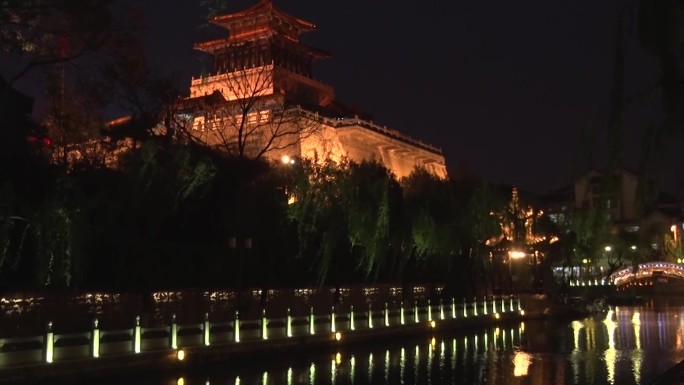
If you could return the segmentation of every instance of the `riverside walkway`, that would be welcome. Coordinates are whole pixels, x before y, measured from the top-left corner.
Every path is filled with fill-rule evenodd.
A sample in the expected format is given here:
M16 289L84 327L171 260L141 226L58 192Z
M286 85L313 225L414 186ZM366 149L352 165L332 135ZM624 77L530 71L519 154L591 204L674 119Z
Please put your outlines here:
M351 343L390 336L429 332L433 330L508 322L544 313L545 300L533 297L495 296L469 300L443 297L379 303L369 302L364 306L345 304L326 307L309 307L307 311L293 311L291 306L279 313L269 313L264 307L258 317L242 317L237 309L229 319L220 319L207 312L198 323L179 323L174 315L170 315L168 324L143 327L140 315L133 320L129 329L106 329L96 318L88 330L64 333L57 332L58 325L48 322L45 332L37 335L0 339L0 383L10 383L76 376L80 379L147 370L151 368L167 370L239 357L272 352L286 352Z

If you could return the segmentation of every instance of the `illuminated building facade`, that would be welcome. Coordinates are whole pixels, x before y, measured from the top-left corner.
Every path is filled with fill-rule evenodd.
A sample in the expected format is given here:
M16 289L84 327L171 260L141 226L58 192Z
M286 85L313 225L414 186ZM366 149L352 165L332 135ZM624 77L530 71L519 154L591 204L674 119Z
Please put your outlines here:
M184 100L179 113L185 125L185 132L195 140L241 156L260 157L277 160L298 157L338 161L345 157L356 162L373 159L382 163L399 178L409 175L414 168L421 167L441 178L447 175L444 158L440 149L414 139L397 131L374 123L367 114L348 107L335 99L333 88L314 79L312 75L313 61L330 56L327 52L302 44L299 34L316 29L313 24L284 13L267 0L262 0L255 5L241 12L212 17L210 22L229 31L229 37L196 44L195 48L214 57L215 73L192 79L190 87L190 97Z

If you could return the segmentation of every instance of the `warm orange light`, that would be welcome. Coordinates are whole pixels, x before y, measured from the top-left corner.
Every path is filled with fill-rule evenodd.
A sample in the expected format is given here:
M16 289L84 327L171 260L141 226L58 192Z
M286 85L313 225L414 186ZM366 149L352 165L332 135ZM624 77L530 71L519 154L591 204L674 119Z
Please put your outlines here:
M510 258L515 259L520 259L525 257L526 255L527 254L523 252L518 250L513 250L515 251L510 251L509 254Z

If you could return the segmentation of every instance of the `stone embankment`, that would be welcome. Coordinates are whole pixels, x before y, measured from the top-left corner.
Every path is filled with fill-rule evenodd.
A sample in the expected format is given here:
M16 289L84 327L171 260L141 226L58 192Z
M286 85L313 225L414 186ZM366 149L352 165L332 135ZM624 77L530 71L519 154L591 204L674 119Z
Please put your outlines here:
M305 314L296 314L288 309L282 314L267 314L264 309L259 318L242 319L237 311L229 321L213 320L207 312L202 322L193 324L178 324L174 316L166 326L143 327L138 316L132 329L104 330L96 320L90 330L79 333L56 334L50 326L43 335L0 339L0 383L41 382L51 379L95 379L113 375L129 374L151 370L180 370L190 366L249 357L299 352L311 349L330 348L346 344L365 343L370 340L415 334L425 334L445 330L493 325L549 315L552 306L544 296L499 296L470 301L458 301L451 299L416 301L410 304L399 303L395 306L386 303L380 306L370 304L363 309L330 307L326 310L310 308Z

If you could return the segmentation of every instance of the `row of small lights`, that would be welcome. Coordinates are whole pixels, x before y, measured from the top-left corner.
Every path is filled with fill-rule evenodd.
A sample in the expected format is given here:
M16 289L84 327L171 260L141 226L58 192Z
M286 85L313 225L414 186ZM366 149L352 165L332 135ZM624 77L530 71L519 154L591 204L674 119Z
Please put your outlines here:
M176 351L176 358L182 362L186 357L186 352L178 347L176 315L173 315L170 330L170 344L172 349ZM50 363L54 362L54 339L53 324L49 321L45 341L45 362ZM100 358L100 336L99 321L95 318L92 331L91 354L93 358ZM135 321L133 333L133 352L137 354L141 353L142 337L142 332L139 315ZM331 308L330 329L333 339L337 341L342 340L342 333L337 330L335 307ZM202 325L204 346L210 346L210 323L208 313L205 313L204 321ZM268 340L268 335L266 311L262 309L261 326L261 340ZM234 343L240 343L240 325L239 312L235 311ZM308 316L308 334L315 335L315 316L312 306ZM292 326L292 316L288 307L286 321L286 334L288 338L293 337ZM428 299L427 309L428 313L428 326L434 328L438 325L433 317L432 305ZM370 330L374 327L372 307L369 303L367 314L367 326ZM352 305L349 315L350 331L356 330L354 309ZM385 328L390 326L388 305L386 302L383 314ZM501 319L496 304L496 299L493 298L491 311L495 319ZM419 308L416 300L414 304L414 324L420 323ZM406 325L405 309L401 301L400 310L400 325ZM440 299L439 310L439 320L446 320L445 309L442 301ZM456 304L455 299L452 298L451 312L452 319L457 319ZM487 300L485 296L482 303L483 316L488 314ZM525 315L518 297L517 304L517 310L521 316ZM514 312L514 302L512 296L509 300L509 312ZM478 316L478 305L476 300L473 307L473 316ZM501 298L501 312L506 312L506 306L503 298ZM463 317L468 318L467 308L464 301L463 312Z
M342 333L336 329L336 317L335 308L332 306L331 315L331 326L332 338L339 342L342 338ZM266 312L262 309L261 330L262 340L268 340L267 327L268 321L266 317ZM312 306L308 317L309 321L308 331L310 335L315 335L315 317ZM293 337L292 328L292 319L289 307L287 310L286 333L288 338ZM432 315L432 307L428 299L428 325L432 328L436 328L437 324ZM240 331L239 327L240 323L237 310L236 312L235 327L235 337L234 342L240 342ZM349 315L350 329L352 331L356 330L355 321L355 314L353 306L351 306ZM369 304L367 315L367 327L370 329L374 328L371 305ZM389 314L388 304L385 302L385 308L383 312L384 318L384 327L390 327ZM403 302L401 302L400 311L400 325L406 325ZM208 321L205 321L205 346L209 346L209 326ZM417 301L414 305L414 323L420 323ZM492 311L495 319L500 319L500 315L496 310L496 300L492 300ZM177 359L181 361L185 359L186 354L182 349L178 349L177 352ZM452 298L452 319L457 318L455 299ZM442 301L440 301L440 320L445 320L446 318ZM520 301L518 298L517 307L520 315L524 317L525 313L521 306ZM486 297L483 302L483 315L487 315ZM506 312L505 307L504 300L501 298L501 311ZM478 317L477 308L477 301L473 309L473 315ZM514 311L513 299L510 297L510 312ZM467 309L464 305L463 310L464 318L468 318ZM172 346L176 350L177 346Z
M613 284L613 283L608 281L595 279L594 280L580 281L581 280L570 281L570 286L609 286Z

